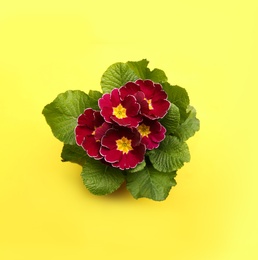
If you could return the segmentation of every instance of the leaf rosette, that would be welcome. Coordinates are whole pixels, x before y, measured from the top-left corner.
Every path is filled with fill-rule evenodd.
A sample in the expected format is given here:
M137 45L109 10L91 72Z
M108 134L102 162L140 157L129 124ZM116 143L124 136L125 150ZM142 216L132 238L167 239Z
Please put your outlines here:
M101 79L102 92L92 90L87 94L80 90L70 91L59 94L54 101L44 107L43 114L55 137L64 143L61 155L63 161L76 163L82 166L81 176L86 187L90 192L96 195L105 195L116 191L124 181L128 190L136 200L143 197L158 201L166 199L172 187L176 185L175 177L177 172L185 163L190 161L190 153L186 141L198 131L200 127L199 121L196 117L196 110L192 107L187 93L185 89L175 85L170 85L164 72L159 69L149 70L148 61L144 59L136 62L116 63L110 66L104 73Z

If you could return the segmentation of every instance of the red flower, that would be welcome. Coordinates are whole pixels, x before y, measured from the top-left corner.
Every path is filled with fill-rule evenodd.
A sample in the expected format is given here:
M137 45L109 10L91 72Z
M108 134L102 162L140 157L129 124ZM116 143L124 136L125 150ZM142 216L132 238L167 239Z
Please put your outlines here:
M89 156L102 162L122 170L133 168L138 164L144 160L146 149L151 150L157 148L162 140L165 138L166 129L156 119L164 117L170 107L170 103L167 99L167 95L160 84L155 83L150 80L138 80L135 82L129 82L119 89L115 88L109 94L105 94L97 101L101 111L96 111L90 108L86 109L78 118L78 124L75 129L76 139L77 144L83 147Z
M158 121L150 120L146 118L143 121L137 128L137 129L140 134L142 138L142 140L141 142L147 146L145 147L149 150L151 150L158 147L160 142L164 140L166 131L165 127L162 126Z
M104 157L99 153L100 145L100 140L105 133L111 126L110 124L106 123L100 114L101 113L90 108L88 108L78 118L78 124L75 129L76 139L76 143L80 146L82 146L89 156L94 158L98 160L102 158Z
M166 114L170 107L170 103L167 99L167 93L163 90L161 85L150 80L138 80L135 82L127 82L124 86L120 88L120 93L122 99L129 95L134 95L141 106L141 114L147 117L152 120L157 119L163 118Z
M135 129L120 127L118 128L112 128L108 130L101 140L100 154L104 157L105 161L109 162L113 167L117 167L121 169L121 170L133 168L138 164L143 161L146 149L145 145L141 143L141 138L139 132Z
M115 87L110 94L105 94L99 99L98 103L101 110L100 112L101 114L104 118L106 122L111 123L115 122L121 126L133 127L137 127L142 120L142 118L140 114L139 115L140 107L140 106L136 99L133 95L128 95L122 100L121 101L119 90Z

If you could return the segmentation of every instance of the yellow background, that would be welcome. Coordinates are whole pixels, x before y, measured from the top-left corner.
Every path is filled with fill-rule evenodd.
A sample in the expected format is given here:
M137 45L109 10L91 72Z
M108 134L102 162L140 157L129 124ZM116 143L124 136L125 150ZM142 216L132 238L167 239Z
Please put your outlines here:
M170 259L213 260L258 259L258 220L257 118L258 5L256 0L180 1L142 1L138 0L122 1L76 1L37 1L0 1L0 88L1 141L0 158L0 259L6 260L57 259ZM80 89L86 92L90 89L100 90L100 77L108 66L117 61L139 60L143 58L150 60L150 67L164 69L170 82L186 88L201 120L201 130L188 142L192 158L178 173L177 184L165 202L156 202L146 199L134 200L124 186L112 195L98 197L90 194L82 184L79 166L68 163L61 163L60 156L62 145L52 134L41 113L44 106L49 103L61 92L71 89Z

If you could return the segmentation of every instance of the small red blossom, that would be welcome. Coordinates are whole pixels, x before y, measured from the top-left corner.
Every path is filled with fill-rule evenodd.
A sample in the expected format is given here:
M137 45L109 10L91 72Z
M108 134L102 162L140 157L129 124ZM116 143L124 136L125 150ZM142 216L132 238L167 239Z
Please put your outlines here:
M142 117L139 113L140 109L140 105L137 101L135 96L131 95L127 95L122 101L121 99L119 90L116 88L112 90L110 94L105 94L99 99L98 103L101 110L100 112L106 122L111 123L116 122L117 124L121 126L132 127L137 127L142 120Z
M133 168L138 164L143 161L146 149L145 145L141 143L141 137L138 131L134 127L134 129L122 127L112 128L107 131L101 140L101 144L100 153L104 158L108 162L114 167L116 167L122 170Z
M99 111L96 111L90 108L88 108L78 118L78 124L75 129L76 141L76 143L84 149L90 157L92 157L98 160L103 158L103 156L99 153L100 147L100 140L105 133L111 126L111 125L105 122Z
M164 140L166 131L165 127L161 125L158 121L154 120L150 120L146 118L143 121L137 128L137 129L140 134L142 138L142 143L145 144L147 149L150 150L154 149L158 147L160 142Z
M170 103L167 99L167 95L160 84L154 82L150 80L138 80L134 82L129 82L119 89L120 93L122 99L129 95L133 95L136 97L137 101L141 106L141 114L147 117L152 120L163 118L166 114L170 107Z

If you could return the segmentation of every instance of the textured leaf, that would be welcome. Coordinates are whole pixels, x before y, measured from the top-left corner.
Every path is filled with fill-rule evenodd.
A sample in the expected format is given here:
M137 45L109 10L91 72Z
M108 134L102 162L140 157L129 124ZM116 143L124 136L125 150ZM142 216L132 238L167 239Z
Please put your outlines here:
M177 128L174 134L181 140L184 141L188 140L188 139L194 135L196 131L199 131L200 127L200 123L199 119L196 118L196 111L193 106L189 106L187 110L188 112L189 110L189 115L185 121Z
M115 88L119 88L129 81L135 81L138 79L149 79L155 82L163 83L167 81L167 78L163 70L155 69L152 71L147 67L149 62L145 59L138 61L130 61L126 63L116 63L110 66L104 73L101 79L101 86L104 93L109 93Z
M163 71L159 69L155 69L152 71L147 67L149 62L145 59L143 59L143 60L135 62L127 62L127 63L129 66L140 79L149 79L153 81L154 82L160 83L168 81L167 80L167 78L164 72L165 71Z
M179 109L180 113L180 121L183 122L187 117L188 116L187 111L186 111L190 101L189 98L187 91L183 88L176 85L171 85L167 82L162 84L164 89L168 95L168 100L172 103L176 105Z
M94 90L90 90L88 96L89 94L89 97L95 100L97 100L102 97L102 93L99 91Z
M149 72L146 77L148 79L150 79L155 82L162 83L166 82L167 81L167 77L164 71L163 71L159 69L154 69L154 70Z
M116 168L114 168L100 162L89 157L87 157L81 174L83 181L84 184L90 192L96 195L104 195L109 194L113 192L119 188L124 181L124 176L122 171Z
M132 69L137 76L138 78L142 79L146 79L147 73L151 71L147 68L149 61L145 60L147 59L142 59L144 60L134 62L130 61L127 62L128 65L130 69Z
M180 168L184 165L185 162L189 162L190 160L190 155L188 147L186 143L185 142L181 142L177 137L173 136L166 136L166 138L161 142L160 146L156 149L152 150L148 152L149 158L154 168L158 170L158 171L167 172L171 172L176 170Z
M170 134L172 133L178 128L180 120L180 115L179 110L177 106L171 103L171 106L168 112L164 118L160 120L160 123L165 127L167 131L166 134Z
M54 135L57 138L61 141L67 144L75 144L75 138L74 129L77 123L77 119L80 114L85 110L85 108L89 107L89 99L88 95L81 91L77 90L73 91L69 90L67 92L59 94L55 100L51 103L45 106L42 112Z
M88 157L85 151L82 147L75 144L75 145L64 144L61 155L63 163L69 161L73 163L76 163L82 166L85 164L87 158L85 157Z
M146 165L146 163L144 160L143 162L137 165L136 167L129 170L127 171L132 172L137 172L142 170L142 168L143 170Z
M134 72L132 69L130 69L129 65L124 63L116 63L112 65L103 73L101 80L101 87L104 93L112 92L110 91L115 88L119 88L129 81L135 81L138 77Z
M126 178L127 184L127 188L133 196L136 199L144 197L159 201L165 200L168 195L170 190L172 186L176 185L176 181L173 179L176 175L176 171L172 172L160 172L155 169L151 166L149 166L138 172L128 173Z
M89 97L89 107L90 107L95 110L100 110L99 105L98 107L98 102L99 98L103 97L102 96L102 93L98 91L90 90L88 95Z

